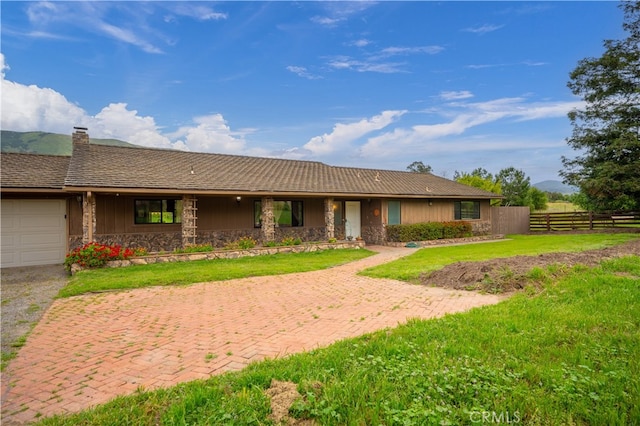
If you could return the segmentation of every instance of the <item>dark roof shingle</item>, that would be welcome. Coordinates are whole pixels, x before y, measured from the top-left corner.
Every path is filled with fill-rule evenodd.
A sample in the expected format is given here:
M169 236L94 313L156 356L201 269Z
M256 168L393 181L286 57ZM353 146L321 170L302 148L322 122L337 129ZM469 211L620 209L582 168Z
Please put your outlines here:
M70 162L70 157L66 156L46 155L19 153L3 153L0 155L1 173L1 187L7 189L11 188L22 189L62 189L64 185L65 179Z
M76 144L74 148L64 186L83 188L108 188L189 191L323 194L358 194L376 196L443 197L497 198L496 194L433 175L399 171L338 167L331 166L318 162L191 152L157 149L120 147L90 144Z

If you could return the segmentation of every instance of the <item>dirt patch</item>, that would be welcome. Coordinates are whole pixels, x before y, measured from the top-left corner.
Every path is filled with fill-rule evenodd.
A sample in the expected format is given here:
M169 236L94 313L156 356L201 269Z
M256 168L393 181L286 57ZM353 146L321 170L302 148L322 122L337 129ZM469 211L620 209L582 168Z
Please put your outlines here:
M302 397L297 390L297 385L292 382L280 381L273 379L269 389L265 390L266 395L270 397L271 401L271 414L269 418L279 425L296 426L314 426L317 424L315 421L307 419L296 419L289 416L289 409L295 400Z
M422 274L419 279L421 284L460 290L479 290L494 293L510 292L524 288L528 281L525 275L535 268L545 268L557 265L558 270L566 269L576 265L595 266L606 259L631 255L640 256L640 239L607 248L574 253L548 253L535 256L518 256L506 258L495 258L487 261L473 262L458 262L447 266L442 269L430 273Z
M1 351L6 354L16 350L17 339L29 333L33 327L51 304L60 289L67 283L69 277L62 264L61 265L41 266L6 268L1 269L1 279L0 283L1 297Z

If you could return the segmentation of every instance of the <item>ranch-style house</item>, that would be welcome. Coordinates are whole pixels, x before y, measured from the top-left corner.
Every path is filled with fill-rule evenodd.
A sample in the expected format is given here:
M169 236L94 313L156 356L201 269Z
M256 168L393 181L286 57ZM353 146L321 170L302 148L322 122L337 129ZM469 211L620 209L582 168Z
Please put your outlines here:
M490 200L501 196L430 174L349 167L335 167L318 162L190 152L174 150L110 146L91 143L86 128L74 128L72 156L60 156L14 153L3 153L1 157L2 223L2 267L62 263L70 250L92 241L129 247L143 247L151 251L168 251L191 244L210 244L218 246L249 236L261 242L278 241L286 237L298 237L304 241L320 241L362 238L367 244L382 244L386 241L386 225L465 220L472 224L474 235L491 234Z

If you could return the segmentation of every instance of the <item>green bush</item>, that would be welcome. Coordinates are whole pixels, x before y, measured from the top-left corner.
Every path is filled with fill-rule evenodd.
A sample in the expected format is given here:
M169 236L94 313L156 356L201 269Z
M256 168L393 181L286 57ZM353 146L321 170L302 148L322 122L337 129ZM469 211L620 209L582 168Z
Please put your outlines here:
M462 221L454 221L452 222L443 222L443 238L459 238L468 237L472 236L472 227L470 223Z
M253 248L256 246L257 242L254 238L250 237L243 237L238 240L238 244L239 248L244 250Z
M210 244L194 244L192 245L188 245L182 248L178 248L173 251L174 253L179 254L186 253L209 252L214 250L213 246Z
M283 238L280 244L280 245L285 246L301 245L302 241L299 237L288 236Z
M424 241L442 239L467 237L472 235L472 228L470 223L461 221L453 222L430 222L402 225L391 225L387 226L387 240L394 242Z

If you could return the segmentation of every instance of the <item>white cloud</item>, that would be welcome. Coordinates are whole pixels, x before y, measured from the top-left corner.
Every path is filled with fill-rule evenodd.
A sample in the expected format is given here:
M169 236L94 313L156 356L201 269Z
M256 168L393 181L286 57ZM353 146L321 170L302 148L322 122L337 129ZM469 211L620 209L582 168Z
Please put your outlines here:
M457 151L478 150L493 148L499 149L501 145L490 141L486 143L465 145L453 145L442 142L446 138L463 135L469 130L475 127L505 119L511 119L515 122L562 117L572 110L581 107L582 102L578 101L556 102L527 102L527 98L519 97L513 98L502 98L484 102L468 103L461 102L449 104L450 110L441 111L441 116L450 118L440 123L432 124L420 124L407 128L397 128L389 132L369 138L367 142L361 147L361 155L370 158L383 158L391 156L396 156L408 151L423 151L427 145L431 151L440 145Z
M297 66L287 66L286 69L291 72L299 76L300 77L306 78L312 80L322 79L324 77L317 75L315 75L309 72L308 71L305 67Z
M142 146L188 150L199 152L210 152L244 154L265 154L261 149L246 150L244 136L254 130L249 129L233 132L221 114L216 114L194 118L194 126L184 126L174 134L163 134L152 116L142 116L135 110L129 109L126 103L111 103L93 116L54 90L33 85L26 86L6 79L5 72L9 67L4 60L4 55L0 53L0 60L2 101L1 128L5 130L22 131L39 131L66 134L70 134L74 126L88 127L90 136L97 138L114 138Z
M422 46L412 47L394 46L385 48L371 54L366 55L361 59L356 59L349 56L340 55L331 57L328 60L327 66L337 70L350 70L358 72L397 73L409 72L405 69L407 62L390 62L385 59L396 56L405 56L421 54L437 54L444 50L443 46L432 46Z
M210 7L198 2L194 3L179 2L174 5L172 3L173 8L173 12L178 15L189 17L200 21L217 20L223 20L229 18L226 13L217 12Z
M62 9L65 8L63 4L56 2L43 1L39 2L29 3L26 10L29 21L35 24L42 25L60 19Z
M367 119L363 119L357 122L347 124L339 123L335 125L331 133L314 137L302 147L315 155L325 155L330 154L338 150L344 150L353 142L365 135L373 131L382 129L388 126L408 111L384 111L380 114Z
M485 24L485 25L473 27L469 27L462 30L463 31L481 35L501 29L504 25L495 25Z
M339 70L350 70L360 72L396 73L405 72L402 67L406 63L390 62L363 61L344 56L339 56L330 60L327 65L331 68Z
M153 117L144 117L138 115L138 111L127 109L127 104L123 103L112 103L100 111L92 120L89 130L91 135L99 134L103 137L124 140L141 146L167 148L172 148L173 146L170 140L159 133L158 128Z
M464 90L466 91L444 91L439 94L439 97L444 100L455 100L466 99L474 97L474 95L469 91Z
M311 21L317 24L329 27L334 27L339 23L347 20L372 6L376 2L364 1L331 1L327 2L319 2L318 5L322 6L326 11L326 13L322 15L317 15L311 18Z
M1 86L2 97L1 102L1 128L6 130L23 131L29 131L47 129L52 132L68 133L74 125L85 125L87 116L83 110L70 102L61 94L49 88L43 88L33 85L28 86L13 82L5 79L5 70L11 69L5 62L4 55L0 54L2 63Z
M105 34L119 41L131 44L140 48L147 53L162 53L164 52L160 49L128 29L122 28L103 22L99 22L96 28Z
M371 44L371 41L367 39L358 39L360 40L356 40L350 43L347 44L350 46L360 47L365 47L370 44Z
M425 54L436 54L442 52L444 49L444 47L435 45L429 46L405 47L398 46L390 47L385 48L381 50L379 55L385 57L389 56L402 55Z
M333 18L325 16L315 16L311 18L311 21L315 23L320 25L332 27L336 25L340 22L345 20L345 18Z
M508 65L509 64L472 64L470 65L466 65L465 68L474 69L484 69L489 68L500 67Z
M5 63L5 59L4 54L0 52L0 76L1 76L3 80L5 76L5 69L8 70L11 68Z
M244 152L246 143L243 137L239 137L231 130L226 121L221 114L211 114L213 115L202 116L194 118L195 127L191 126L181 127L173 136L180 138L184 138L184 144L189 150L199 152L209 152L237 154Z

